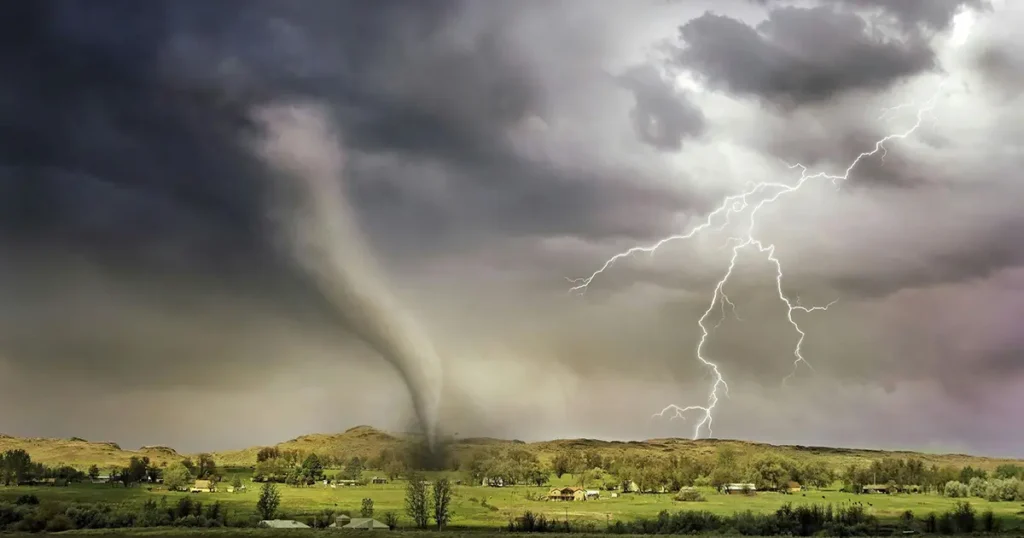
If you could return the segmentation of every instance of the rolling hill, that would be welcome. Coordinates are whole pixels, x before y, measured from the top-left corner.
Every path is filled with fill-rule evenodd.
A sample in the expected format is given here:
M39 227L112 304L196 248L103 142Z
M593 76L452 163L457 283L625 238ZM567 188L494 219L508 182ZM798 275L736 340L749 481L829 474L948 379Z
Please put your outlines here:
M1024 464L1024 460L984 457L961 454L933 454L904 451L887 451L863 449L774 445L732 440L714 440L652 439L644 441L608 441L589 439L556 440L527 443L521 441L486 438L453 439L449 444L450 451L458 455L486 447L491 448L518 447L534 452L543 460L548 460L562 449L595 450L606 456L643 453L652 455L711 456L722 446L733 447L739 455L773 452L793 459L824 458L836 469L851 463L866 465L871 461L887 457L918 457L928 465L934 464L961 467L967 465L990 470L1004 463ZM50 465L67 464L82 468L95 464L103 468L125 465L131 456L147 456L157 464L176 461L188 456L168 447L142 447L136 450L124 450L115 443L86 441L82 439L22 438L0 435L0 451L20 448L26 450L34 460ZM362 458L375 457L384 448L400 449L411 436L384 432L368 426L358 426L337 434L310 434L274 445L280 449L347 458L357 456ZM214 458L220 466L246 467L254 465L259 446L246 449L216 452Z

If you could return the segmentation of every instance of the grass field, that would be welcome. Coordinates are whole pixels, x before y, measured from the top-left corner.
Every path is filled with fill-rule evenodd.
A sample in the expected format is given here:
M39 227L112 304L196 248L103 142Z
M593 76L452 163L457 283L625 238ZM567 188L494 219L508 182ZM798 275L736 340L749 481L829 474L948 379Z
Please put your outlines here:
M525 487L492 488L480 486L455 486L452 526L470 528L498 528L507 523L510 517L517 516L528 510L559 520L592 521L601 526L608 521L653 517L662 510L704 510L723 515L750 510L756 512L771 512L784 504L863 503L869 512L883 519L894 519L908 509L920 518L931 512L942 512L954 507L955 500L935 495L919 494L889 495L856 495L834 491L811 491L789 495L765 492L752 496L718 494L713 491L705 491L706 501L689 503L675 501L670 494L629 494L614 498L577 502L559 503L529 498L542 498L549 488ZM348 511L357 516L363 498L373 498L376 515L393 510L406 522L404 511L405 483L400 481L392 484L334 488L322 486L300 487L279 486L281 496L280 517L303 520L323 510ZM0 500L11 500L20 495L32 493L44 501L99 502L139 505L150 499L172 503L186 494L142 487L124 488L98 484L80 484L64 488L40 487L0 487ZM205 503L220 501L236 516L245 517L255 513L259 485L249 483L248 492L191 494L194 499ZM1011 527L1022 528L1024 506L1014 502L990 502L980 499L969 499L979 513L990 509Z

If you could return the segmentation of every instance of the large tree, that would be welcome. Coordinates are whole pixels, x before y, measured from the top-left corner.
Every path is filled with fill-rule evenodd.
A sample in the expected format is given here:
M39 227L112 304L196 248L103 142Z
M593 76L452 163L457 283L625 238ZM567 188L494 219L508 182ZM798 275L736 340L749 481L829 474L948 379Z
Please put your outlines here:
M452 498L452 487L450 481L446 478L440 478L433 483L433 515L438 530L442 529L450 522L452 514L451 515L450 506Z
M171 491L183 489L191 483L193 478L188 468L182 462L172 464L164 470L164 484Z
M429 502L426 482L422 475L416 474L409 477L409 481L406 490L406 512L413 521L416 527L421 528L426 528L429 521Z
M32 470L32 463L31 458L25 450L21 449L14 449L4 452L0 458L0 475L5 485L15 484L28 478Z
M268 520L273 519L280 504L280 495L275 484L267 482L263 484L257 503L257 510L263 520Z

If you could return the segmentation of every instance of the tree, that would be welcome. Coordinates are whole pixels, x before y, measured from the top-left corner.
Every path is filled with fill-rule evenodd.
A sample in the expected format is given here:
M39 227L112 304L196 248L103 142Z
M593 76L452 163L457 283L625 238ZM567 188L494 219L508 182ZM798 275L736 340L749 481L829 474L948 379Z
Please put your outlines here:
M191 483L193 479L190 471L182 462L172 464L164 470L164 483L167 488L172 491L183 489Z
M197 479L214 479L217 471L215 462L211 454L203 453L198 456L198 463L195 474Z
M583 462L577 453L568 449L562 449L552 460L552 466L555 474L559 479L565 474L576 474L582 466Z
M450 504L452 499L452 491L451 484L448 478L440 478L433 483L433 503L434 519L438 530L442 529L450 522L451 518Z
M364 467L363 461L358 457L354 457L349 460L344 469L343 473L346 479L353 480L358 480L361 478Z
M734 448L726 446L718 448L714 469L710 475L711 483L716 488L726 484L738 482L740 477L738 458Z
M32 470L32 463L31 458L25 450L21 449L15 449L4 452L0 459L0 474L5 485L9 485L20 482L28 478Z
M147 477L147 473L149 461L148 458L140 458L136 456L132 456L130 459L129 464L122 475L122 481L127 485L140 482Z
M89 467L88 472L88 477L92 480L96 480L99 475L99 469L97 465L94 464Z
M279 458L281 456L280 451L277 447L262 447L257 453L257 463L263 462L268 460L275 459Z
M360 513L361 517L366 518L372 518L374 511L374 504L372 498L364 498L362 500Z
M398 527L399 521L398 515L394 512L388 511L383 516L383 522L388 526L391 531Z
M323 464L318 456L314 453L310 453L303 462L301 467L303 476L309 480L314 482L321 479L323 475Z
M753 480L759 489L777 489L787 481L790 477L787 467L787 462L780 457L772 454L767 454L755 459L751 467L751 472Z
M280 495L275 484L267 482L263 484L257 503L257 510L263 520L269 520L274 518L280 503Z
M1024 478L1024 466L1020 466L1015 464L1003 464L996 467L994 474L995 478L1003 479L1018 478Z
M231 484L237 494L242 487L242 483L241 479L237 476L235 476Z
M410 476L406 491L406 512L413 521L416 527L421 528L426 528L428 524L428 507L427 488L426 483L422 475L418 474Z
M405 465L400 459L394 459L387 462L383 467L383 471L391 481L395 480L405 472Z

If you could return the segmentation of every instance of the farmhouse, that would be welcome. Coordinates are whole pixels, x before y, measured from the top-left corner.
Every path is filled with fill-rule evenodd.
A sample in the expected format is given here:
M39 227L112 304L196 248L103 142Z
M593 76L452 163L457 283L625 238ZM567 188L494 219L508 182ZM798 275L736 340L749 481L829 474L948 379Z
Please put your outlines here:
M216 492L216 487L211 480L196 480L194 484L190 489L190 493L207 493Z
M586 490L585 492L585 496L586 500L596 500L600 498L600 491L598 490Z
M504 481L502 477L484 477L481 484L482 486L497 487L504 487Z
M580 501L587 500L587 492L583 488L577 487L567 487L563 488L554 488L549 491L548 499L552 501Z
M722 492L726 494L751 494L756 491L755 484L751 483L733 483L731 484L725 484L722 488Z
M371 480L372 485L373 484L387 484L388 480L387 479L382 477L374 476Z
M801 485L797 482L793 481L789 481L780 488L781 491L785 493L799 493L802 489Z

